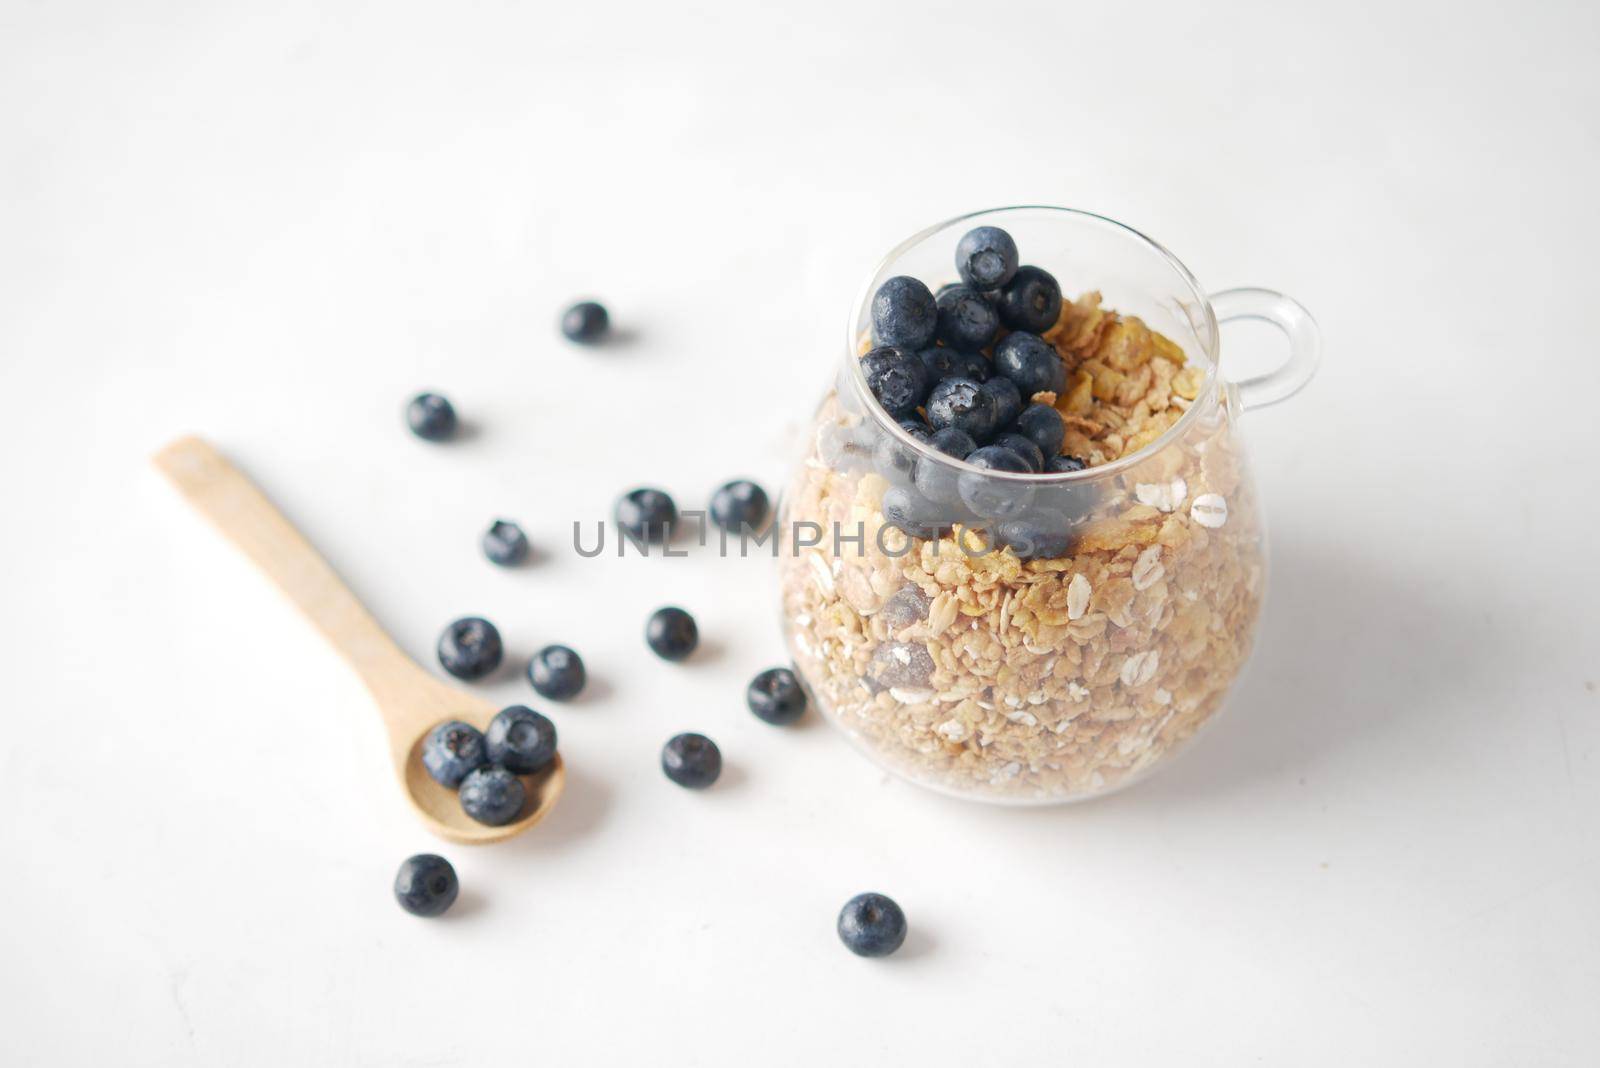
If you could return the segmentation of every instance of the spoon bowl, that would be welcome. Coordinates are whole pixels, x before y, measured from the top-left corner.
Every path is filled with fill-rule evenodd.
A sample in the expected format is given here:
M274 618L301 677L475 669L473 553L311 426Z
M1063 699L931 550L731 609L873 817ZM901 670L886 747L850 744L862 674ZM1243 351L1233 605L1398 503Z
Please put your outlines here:
M527 796L522 809L513 821L500 827L482 824L468 816L461 805L457 791L434 781L422 762L422 751L428 734L436 724L455 719L485 731L498 708L426 676L422 681L433 688L436 714L418 731L391 732L392 753L398 778L407 797L421 819L433 833L456 843L473 844L495 842L530 828L544 818L565 787L564 766L559 752L549 765L532 774L518 776Z
M401 651L308 542L245 476L202 439L188 436L159 451L153 462L181 493L273 581L353 668L372 694L387 731L392 761L406 798L429 831L455 843L482 844L505 840L534 826L551 810L565 786L564 767L560 755L536 774L519 776L528 797L516 819L494 827L475 821L463 810L456 792L434 781L421 762L421 750L429 730L443 721L460 720L483 730L498 710L491 704L434 678Z

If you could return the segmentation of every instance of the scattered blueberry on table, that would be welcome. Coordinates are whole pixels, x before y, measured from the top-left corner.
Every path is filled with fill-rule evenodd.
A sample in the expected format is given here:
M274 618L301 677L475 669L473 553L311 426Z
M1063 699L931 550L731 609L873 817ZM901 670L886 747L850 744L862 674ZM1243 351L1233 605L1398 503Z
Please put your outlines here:
M469 681L482 678L497 669L503 658L503 644L498 630L492 623L479 617L464 617L449 624L438 640L437 653L441 666L454 677Z
M592 344L601 340L609 331L609 316L606 308L597 302L585 301L574 304L565 310L561 318L561 332L571 341L587 344Z
M421 755L422 764L433 779L447 788L457 788L466 775L489 762L484 735L471 725L458 721L448 721L438 725L426 736Z
M765 670L754 677L747 687L746 696L747 705L752 713L765 722L775 725L787 725L798 720L806 708L806 695L793 671L782 666Z
M659 609L648 618L646 629L646 641L650 648L661 658L670 661L680 661L688 657L698 645L698 630L694 618L684 609L669 606Z
M501 710L491 721L485 735L488 758L492 763L517 774L531 774L542 770L554 760L557 750L556 728L548 718L526 706L514 705Z
M408 404L406 410L407 423L413 434L425 440L437 442L448 440L454 436L458 426L456 413L449 400L441 395L429 392L417 395Z
M661 761L663 771L670 780L681 786L692 789L703 789L713 784L720 775L722 764L720 751L713 741L699 733L682 733L671 738L663 747Z
M958 242L955 255L957 270L963 282L974 289L985 292L993 291L1001 288L1011 281L1019 267L1019 252L1014 240L1004 229L991 226L982 226L967 232Z
M460 802L467 815L478 822L491 826L502 826L511 822L518 816L526 800L526 791L521 781L510 771L502 766L476 769L465 777L460 786Z
M881 345L898 347L915 351L923 348L934 340L938 322L938 309L934 296L922 281L908 276L896 276L885 281L874 294L870 309L875 336Z
M530 661L527 672L530 683L535 691L542 696L552 700L568 700L577 695L583 688L586 682L586 670L581 657L570 648L560 645L552 645L539 650Z
M712 496L709 509L710 518L721 529L731 532L737 532L746 527L753 531L758 531L766 520L769 510L769 501L766 492L757 484L748 480L735 480L726 483L717 489Z
M907 924L904 913L895 901L881 893L867 892L853 897L842 908L837 921L837 932L844 945L854 953L863 957L882 957L890 955L900 948L906 938Z
M672 498L661 490L649 487L640 487L626 493L615 503L614 518L622 532L641 542L665 543L670 540L678 519L677 508Z
M501 519L494 522L483 535L481 540L482 548L487 558L495 564L506 567L516 566L528 558L530 546L527 536L517 523Z
M451 864L442 857L431 854L418 854L408 858L401 864L394 882L394 894L401 907L410 914L423 917L435 917L445 912L456 900L459 888L457 876Z

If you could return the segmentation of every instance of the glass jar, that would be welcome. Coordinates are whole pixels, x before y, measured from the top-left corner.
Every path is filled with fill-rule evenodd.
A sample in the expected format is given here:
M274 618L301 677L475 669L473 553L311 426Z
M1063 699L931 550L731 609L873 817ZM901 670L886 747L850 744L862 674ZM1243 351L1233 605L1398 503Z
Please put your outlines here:
M1090 798L1126 786L1162 762L1217 713L1249 654L1264 592L1266 560L1263 524L1237 425L1240 412L1288 398L1311 378L1318 360L1317 328L1301 305L1268 290L1233 290L1206 297L1189 271L1161 246L1126 226L1086 212L1027 206L976 213L931 227L894 249L871 276L852 312L842 366L813 418L803 458L782 496L780 572L785 640L817 707L876 762L907 779L949 794L1006 803L1054 803ZM1060 321L1046 335L1067 364L1067 388L1033 398L1064 411L1072 444L1092 466L1060 475L983 470L932 448L885 413L868 388L858 359L870 346L870 300L884 279L910 274L934 289L955 279L954 248L963 232L984 224L1007 229L1027 262L1053 273L1066 291ZM1218 322L1262 318L1286 333L1290 357L1270 374L1234 383L1219 375Z

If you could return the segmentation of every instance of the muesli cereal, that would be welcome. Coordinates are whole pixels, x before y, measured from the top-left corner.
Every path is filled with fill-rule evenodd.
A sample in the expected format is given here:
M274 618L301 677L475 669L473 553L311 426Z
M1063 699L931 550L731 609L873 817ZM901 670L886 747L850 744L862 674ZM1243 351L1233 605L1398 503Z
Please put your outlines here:
M916 536L884 520L884 493L893 487L867 457L880 413L861 410L841 386L816 412L806 458L785 496L785 529L808 523L846 534L846 542L785 549L780 560L786 639L819 707L876 757L912 780L957 794L1024 803L1088 797L1125 785L1187 739L1216 712L1249 653L1263 592L1264 559L1257 507L1227 407L1214 396L1200 399L1206 376L1178 346L1137 319L1103 307L1098 293L1063 304L1054 325L1042 333L1066 366L1063 389L1033 394L1061 413L1066 430L1060 451L1095 468L1137 456L1083 495L1066 552L1026 559L977 524ZM1193 406L1200 407L1181 431L1162 441Z

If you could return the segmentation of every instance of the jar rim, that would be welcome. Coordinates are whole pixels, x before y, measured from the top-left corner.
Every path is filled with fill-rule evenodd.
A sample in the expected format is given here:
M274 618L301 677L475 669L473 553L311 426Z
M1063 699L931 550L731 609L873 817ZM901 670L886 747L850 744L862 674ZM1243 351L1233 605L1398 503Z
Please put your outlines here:
M1141 231L1109 217L1085 210L1053 205L1011 205L962 214L925 228L896 245L874 266L853 305L846 333L846 360L849 380L863 407L887 433L921 456L956 470L975 472L999 482L1011 481L1033 485L1062 485L1112 477L1150 458L1183 436L1202 411L1215 404L1219 374L1218 327L1213 307L1194 275L1171 251ZM948 228L982 219L1021 211L1050 212L1103 224L1123 233L1159 256L1188 289L1204 320L1196 332L1209 366L1196 399L1163 434L1132 453L1100 465L1066 473L1004 472L975 466L940 451L912 436L876 402L867 384L856 349L859 339L857 325L873 294L875 280L891 264L913 248Z

